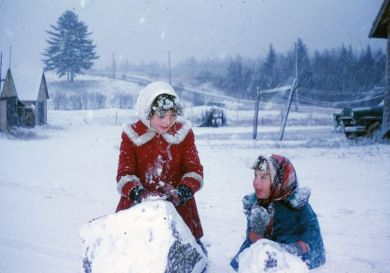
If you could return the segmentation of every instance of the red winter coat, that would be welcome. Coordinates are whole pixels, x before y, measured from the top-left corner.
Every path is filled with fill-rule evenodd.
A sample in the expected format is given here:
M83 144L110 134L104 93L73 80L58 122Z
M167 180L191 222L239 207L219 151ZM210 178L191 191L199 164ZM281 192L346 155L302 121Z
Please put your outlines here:
M193 193L197 192L202 186L203 182L203 168L200 162L195 144L193 131L189 122L181 122L177 121L166 133L158 134L153 130L144 125L140 120L134 124L125 126L122 135L122 140L120 148L119 163L117 175L118 189L121 197L116 211L124 210L132 206L133 202L128 197L131 190L137 185L141 185L148 191L157 191L156 187L159 181L167 182L176 187L181 184L187 185L191 189ZM176 208L178 212L192 232L197 240L203 236L203 232L196 204L195 199L191 198L188 202ZM152 181L157 183L148 183Z

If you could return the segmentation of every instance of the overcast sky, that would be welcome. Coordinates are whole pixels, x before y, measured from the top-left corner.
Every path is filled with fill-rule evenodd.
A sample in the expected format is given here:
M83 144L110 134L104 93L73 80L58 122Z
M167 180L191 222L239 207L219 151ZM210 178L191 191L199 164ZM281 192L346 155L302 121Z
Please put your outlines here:
M374 49L379 48L385 49L386 43L384 39L369 39L368 34L383 0L163 0L0 0L0 49L3 53L3 68L8 67L10 46L12 46L12 67L25 66L42 69L41 54L47 46L46 40L48 36L45 30L49 30L51 24L55 25L59 16L66 10L73 10L88 27L97 46L96 50L100 58L94 67L99 68L111 65L113 52L118 60L127 58L130 62L155 61L162 63L167 61L167 52L170 51L173 64L192 56L198 59L239 55L256 57L265 55L271 42L277 51L284 52L293 47L293 42L300 38L306 43L310 51L339 47L343 44L352 45L354 49L359 50L370 44Z

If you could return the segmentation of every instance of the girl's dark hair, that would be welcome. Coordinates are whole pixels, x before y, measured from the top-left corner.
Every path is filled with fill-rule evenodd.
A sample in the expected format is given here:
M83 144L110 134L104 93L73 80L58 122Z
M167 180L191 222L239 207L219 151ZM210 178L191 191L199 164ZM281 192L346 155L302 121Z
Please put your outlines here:
M176 96L164 93L157 96L153 101L151 105L151 110L148 116L148 119L151 119L154 114L156 113L161 116L165 114L166 112L170 111L177 115L183 115L182 106L180 105Z

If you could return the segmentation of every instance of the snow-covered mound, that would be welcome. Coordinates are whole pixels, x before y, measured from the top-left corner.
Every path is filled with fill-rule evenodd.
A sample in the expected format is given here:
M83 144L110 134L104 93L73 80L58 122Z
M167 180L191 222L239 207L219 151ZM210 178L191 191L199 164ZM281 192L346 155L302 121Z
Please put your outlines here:
M143 272L158 273L201 273L207 263L207 259L201 248L196 242L191 232L170 202L159 200L150 200L123 211L96 219L83 226L80 232L83 252L83 268L85 273L139 273Z
M240 265L239 269L239 273L258 273L262 272L273 273L304 273L309 271L305 263L299 258L289 253L282 249L279 245L272 241L264 239L262 239L251 245L251 247L245 250L240 254L239 259Z

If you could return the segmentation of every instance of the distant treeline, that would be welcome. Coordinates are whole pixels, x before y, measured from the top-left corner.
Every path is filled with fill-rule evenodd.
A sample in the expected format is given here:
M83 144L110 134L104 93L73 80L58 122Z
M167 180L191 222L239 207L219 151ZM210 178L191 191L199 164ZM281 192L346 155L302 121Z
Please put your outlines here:
M338 48L319 51L309 54L307 45L300 38L287 53L278 53L271 43L266 58L244 58L239 55L221 60L217 58L199 61L192 57L172 68L172 79L179 81L184 78L196 85L208 84L225 91L227 95L251 99L255 98L257 89L269 89L291 84L294 78L298 75L299 87L309 90L321 90L328 96L333 93L337 99L340 95L346 96L361 93L376 87L384 85L386 54L381 48L374 51L368 46L362 50L356 51L352 47L343 45ZM154 63L145 64L136 66L130 65L128 61L123 61L118 68L123 71L136 70L142 70L155 78L167 76L167 67Z

